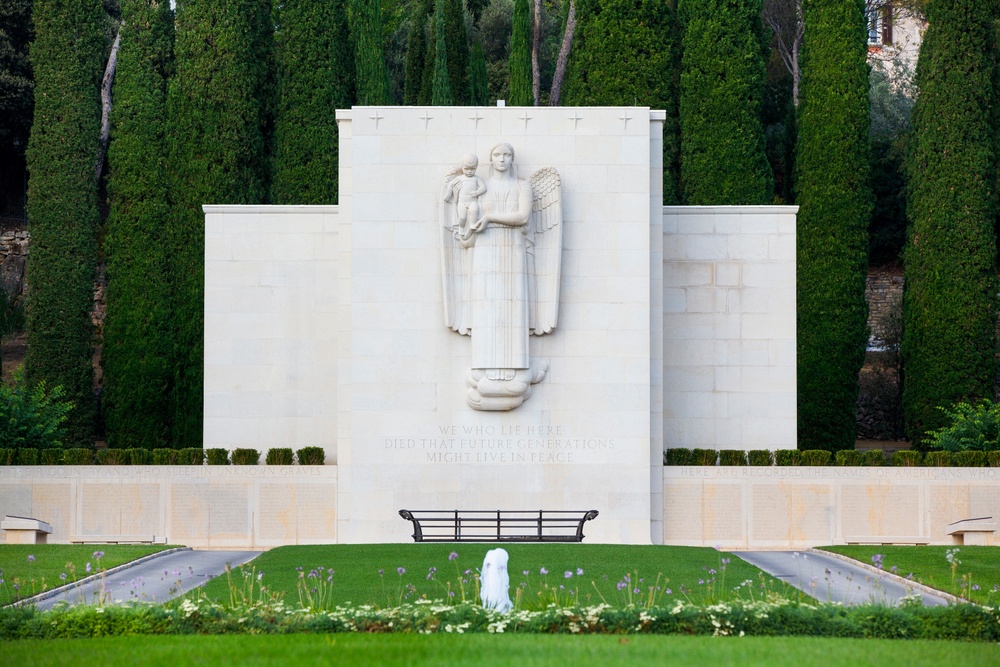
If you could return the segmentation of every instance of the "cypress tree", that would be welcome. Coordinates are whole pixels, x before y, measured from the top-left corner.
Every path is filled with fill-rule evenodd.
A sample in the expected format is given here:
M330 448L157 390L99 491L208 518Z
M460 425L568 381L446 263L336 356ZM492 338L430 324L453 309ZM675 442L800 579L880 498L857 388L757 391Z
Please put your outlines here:
M867 338L867 306L864 298L868 253L867 231L874 203L871 186L866 30L863 0L804 0L803 9L805 28L802 55L796 170L797 201L800 207L797 223L798 439L799 449L853 449L855 445L858 374L864 360Z
M102 29L103 13L100 0L36 0L33 9L35 39L30 50L35 79L34 119L26 155L29 173L28 210L32 243L26 271L32 289L27 304L27 379L32 383L43 381L50 387L61 385L75 406L66 423L66 445L91 446L96 414L92 362L94 338L91 316L97 255L96 232L99 220L96 168L101 110L99 87L106 44Z
M772 202L773 176L766 158L765 136L761 118L766 70L760 0L681 0L679 10L684 28L681 65L679 111L681 142L681 186L685 202L690 205L741 205L766 204Z
M427 54L427 43L426 36L428 13L424 3L420 1L413 16L408 35L404 74L404 85L403 104L410 106L419 104L421 87L423 79L424 61Z
M992 126L996 2L975 0L935 0L927 6L928 24L917 65L916 82L919 93L912 117L910 151L907 164L910 229L904 255L905 267L903 361L905 370L903 396L906 431L916 447L921 447L925 432L943 425L939 408L960 401L994 397L997 302L995 219L995 130Z
M468 83L469 51L463 0L444 0L444 29L446 37L448 71L451 95L454 105L465 105L469 103Z
M428 20L427 52L425 56L419 96L418 101L418 105L430 105L432 100L433 90L434 73L436 60L436 19Z
M533 104L531 62L530 58L531 46L531 8L528 0L514 0L511 43L508 62L510 82L510 99L508 103L513 106L529 106Z
M121 4L123 20L113 99L112 138L108 154L108 190L111 206L106 226L103 248L107 266L106 315L104 325L102 364L104 372L104 411L108 443L111 448L142 447L151 449L168 445L171 416L167 400L172 382L172 347L167 245L169 237L163 223L170 217L164 160L166 115L166 91L173 53L173 15L167 3L156 0L126 0Z
M448 62L447 33L445 22L446 18L443 6L443 0L439 0L438 6L435 15L435 24L436 42L431 105L437 106L451 106L453 102L451 90Z
M663 134L664 156L664 204L677 204L678 179L677 84L676 76L677 36L676 13L671 4L660 0L576 0L577 26L562 98L565 104L584 106L642 105L667 111Z
M268 0L189 0L177 6L175 51L177 73L169 83L167 104L170 139L168 151L168 182L172 208L170 249L174 327L173 445L189 447L202 445L204 256L204 204L264 204L267 187L267 159L263 131L268 125L271 62L265 57L271 52L266 41L270 24Z
M357 105L392 105L389 76L384 56L381 17L381 0L351 0L351 29L355 52Z
M345 0L318 3L307 0L287 0L280 5L277 23L282 28L276 35L276 55L279 85L279 98L275 124L276 153L270 201L275 204L336 204L338 194L338 133L333 109L350 108L354 95L354 76L353 51L350 46Z
M469 105L480 106L489 104L488 74L485 56L481 41L477 38L474 43L470 54L469 73Z

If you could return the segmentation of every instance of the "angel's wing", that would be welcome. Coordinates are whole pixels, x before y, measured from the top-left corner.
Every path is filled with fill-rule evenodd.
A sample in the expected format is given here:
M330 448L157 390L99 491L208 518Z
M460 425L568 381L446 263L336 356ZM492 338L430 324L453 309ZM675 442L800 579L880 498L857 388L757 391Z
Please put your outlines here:
M538 336L549 333L556 327L558 317L562 246L562 228L561 183L559 174L554 167L543 167L532 174L529 180L532 192L532 217L530 224L528 250L529 291L532 301L529 313L531 333Z
M443 201L445 189L438 201L440 223L439 228L442 265L443 297L445 320L446 326L463 335L469 335L471 326L471 248L463 247L458 240L456 232L458 223L454 204ZM450 183L461 169L457 169L448 173L444 189L450 187Z

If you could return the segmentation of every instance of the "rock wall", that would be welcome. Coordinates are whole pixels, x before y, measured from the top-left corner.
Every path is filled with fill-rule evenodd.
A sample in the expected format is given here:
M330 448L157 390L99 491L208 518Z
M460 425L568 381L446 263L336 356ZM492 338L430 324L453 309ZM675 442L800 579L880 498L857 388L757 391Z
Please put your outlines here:
M0 233L0 286L6 294L17 298L21 297L25 290L25 265L27 257L30 236L27 230L7 230Z

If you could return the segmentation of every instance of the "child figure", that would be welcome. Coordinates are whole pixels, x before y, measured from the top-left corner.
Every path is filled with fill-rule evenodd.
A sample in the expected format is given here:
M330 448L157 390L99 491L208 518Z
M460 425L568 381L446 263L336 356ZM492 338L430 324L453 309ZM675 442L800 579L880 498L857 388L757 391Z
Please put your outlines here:
M478 198L486 192L486 186L484 181L475 174L479 163L476 154L468 154L463 161L460 174L456 174L445 186L444 202L455 202L458 219L458 224L456 230L456 236L463 246L468 247L473 244L473 236L476 230L472 226L479 220L480 212Z

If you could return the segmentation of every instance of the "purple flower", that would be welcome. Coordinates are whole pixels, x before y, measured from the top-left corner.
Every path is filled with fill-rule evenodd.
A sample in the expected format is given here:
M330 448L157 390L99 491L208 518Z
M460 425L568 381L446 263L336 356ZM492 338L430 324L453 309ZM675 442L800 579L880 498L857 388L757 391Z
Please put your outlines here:
M895 565L894 565L890 567L890 572L894 574L897 573L898 569L899 568Z
M635 588L633 591L634 594L638 594L640 593L640 589L639 588Z
M91 571L91 564L88 562L87 561L85 568L86 573L88 573L88 575Z
M974 584L971 589L971 590L976 591L980 590L980 586L978 584Z
M884 554L876 554L871 557L872 564L878 569L881 570L883 569L883 562Z
M60 580L65 581L67 578L67 576L65 572L64 572L59 575Z
M260 571L262 572L258 572L257 579L259 581L261 580L264 575L264 572Z
M573 572L571 571L565 571L564 574L564 578L568 579L573 577Z
M105 551L95 551L92 556L95 560L99 560L105 555Z
M620 591L627 587L627 583L623 581L619 581L617 584L617 590Z
M699 579L698 583L699 585L703 585L705 583L704 579Z
M540 574L542 575L546 575L550 572L544 566L540 568Z
M450 596L448 597L453 597L455 596L455 592L453 591L449 591L448 595Z
M406 569L403 567L398 567L397 570L397 572L401 577L404 573L405 575Z
M523 576L528 576L529 574L529 570L523 570L522 572Z
M453 551L449 554L448 559L449 561L453 561L457 559L458 557L458 553Z
M28 555L27 558L27 562L31 563L35 562L36 559L34 555Z
M379 576L383 576L384 574L384 569L379 569L378 572Z
M667 588L665 592L668 595L672 595L672 590L669 588Z
M584 574L584 570L581 568L577 568L576 573L577 576L581 576Z
M436 567L431 567L427 575L427 580L431 580L434 578L434 574L437 572Z

